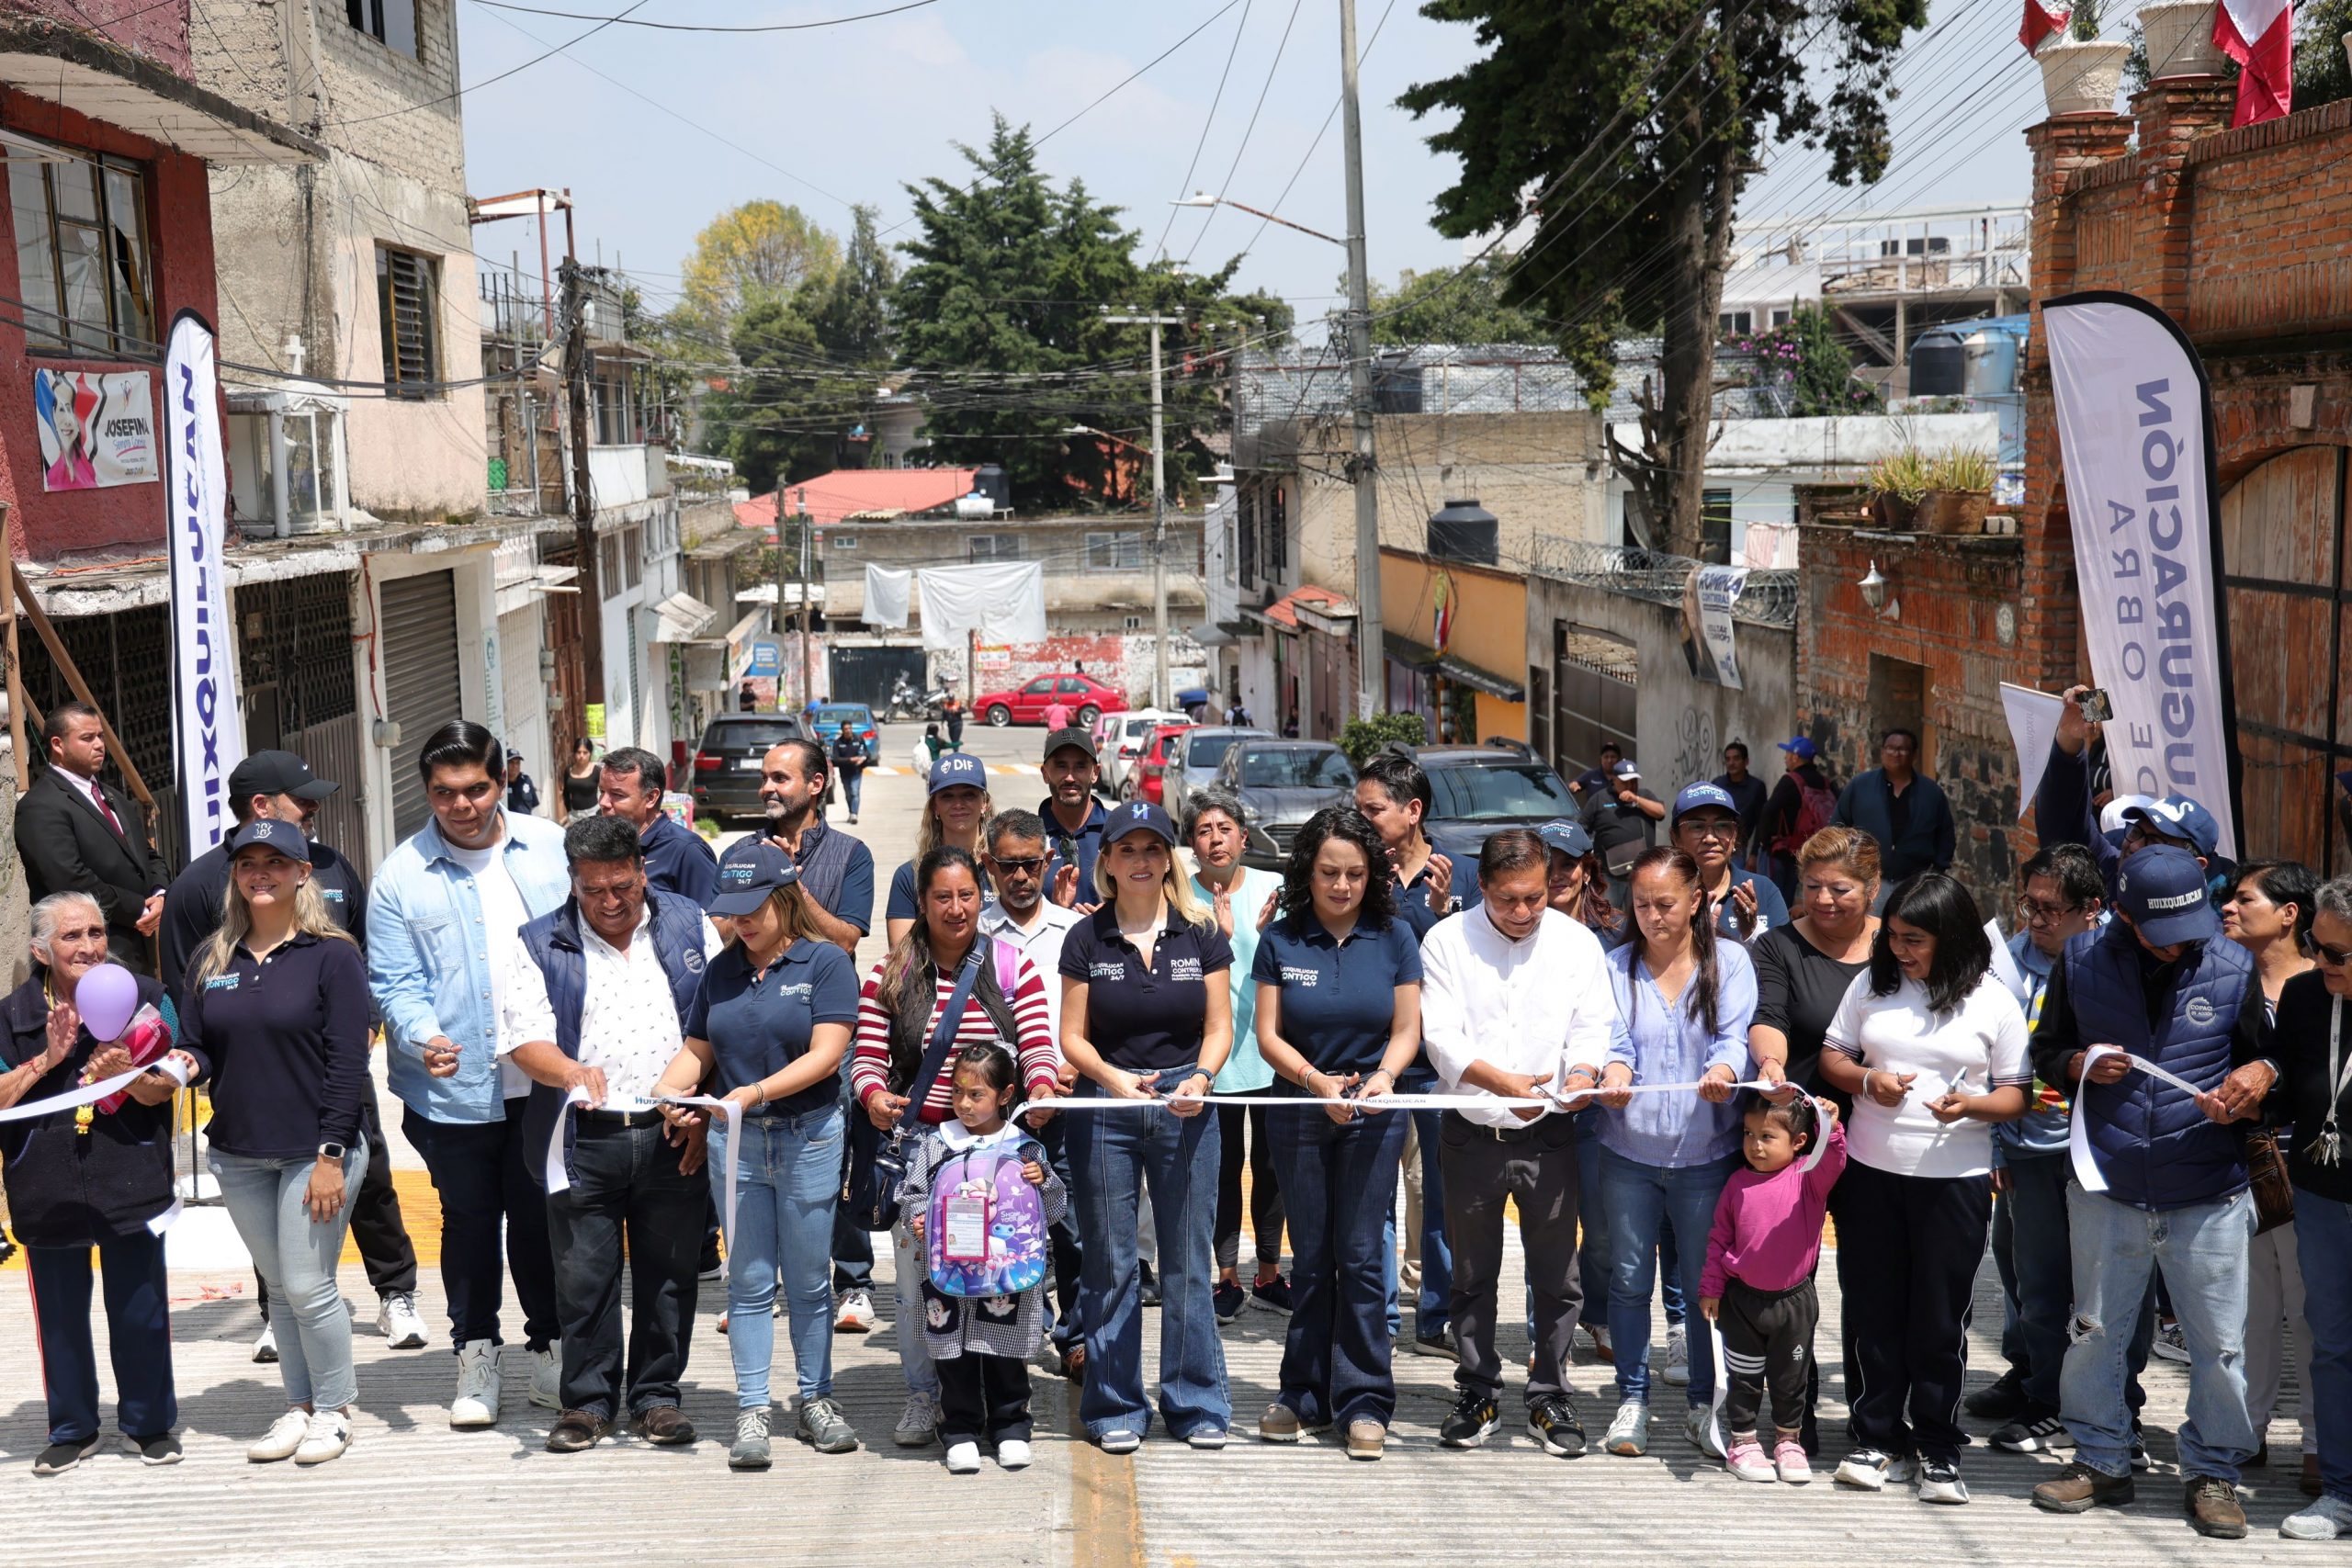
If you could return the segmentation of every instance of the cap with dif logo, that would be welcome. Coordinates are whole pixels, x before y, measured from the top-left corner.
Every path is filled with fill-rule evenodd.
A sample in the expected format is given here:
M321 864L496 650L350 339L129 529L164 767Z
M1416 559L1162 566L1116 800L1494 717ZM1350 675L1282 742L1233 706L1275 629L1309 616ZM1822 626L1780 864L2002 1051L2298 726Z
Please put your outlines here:
M929 793L934 795L949 787L965 786L987 790L986 768L978 757L968 753L949 751L942 753L933 762L929 780Z

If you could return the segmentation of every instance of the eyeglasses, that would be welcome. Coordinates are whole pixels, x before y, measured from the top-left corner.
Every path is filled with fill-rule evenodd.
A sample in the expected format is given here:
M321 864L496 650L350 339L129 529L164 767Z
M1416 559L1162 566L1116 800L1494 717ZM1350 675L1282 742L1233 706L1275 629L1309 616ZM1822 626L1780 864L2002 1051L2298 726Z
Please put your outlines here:
M2165 833L2150 826L2144 818L2133 820L2124 835L2123 847L2125 853L2135 848L2160 845L2194 850L2193 841L2186 837Z
M1736 820L1727 821L1716 818L1689 820L1679 825L1680 829L1690 831L1695 838L1730 840L1736 838L1739 826Z
M1026 875L1035 875L1040 873L1046 863L1046 856L1013 858L990 857L992 864L1000 871L1008 874Z
M2068 916L2079 912L2083 906L2079 904L2061 904L2039 900L2030 897L2020 897L2017 904L2017 910L2020 918L2031 925L2052 924Z
M2304 945L2319 964L2329 968L2342 968L2352 964L2352 949L2337 948L2323 942L2307 934L2303 939Z

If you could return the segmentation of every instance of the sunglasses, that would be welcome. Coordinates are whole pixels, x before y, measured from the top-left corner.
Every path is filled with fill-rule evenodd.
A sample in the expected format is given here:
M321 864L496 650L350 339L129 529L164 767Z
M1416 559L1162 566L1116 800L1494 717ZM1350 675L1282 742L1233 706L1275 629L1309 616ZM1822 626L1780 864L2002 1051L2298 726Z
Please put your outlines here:
M1000 871L1009 874L1029 875L1038 874L1047 863L1046 856L1012 858L990 857L992 863Z
M2304 946L2319 964L2329 968L2342 968L2352 964L2352 949L2338 948L2320 942L2307 934L2303 940Z

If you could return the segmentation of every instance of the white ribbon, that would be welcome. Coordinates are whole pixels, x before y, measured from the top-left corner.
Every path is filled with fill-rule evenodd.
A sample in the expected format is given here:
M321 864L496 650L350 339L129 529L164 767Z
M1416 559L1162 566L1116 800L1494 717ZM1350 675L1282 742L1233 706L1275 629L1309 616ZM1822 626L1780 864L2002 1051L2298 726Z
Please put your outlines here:
M2069 1152L2075 1174L2086 1191L2104 1192L2109 1189L2107 1180L2098 1168L2088 1134L2088 1093L2093 1067L2105 1057L2121 1055L2131 1066L2199 1100L2207 1092L2149 1061L2114 1046L2102 1044L2090 1047L2083 1061L2069 1132Z
M705 1096L662 1096L650 1100L625 1096L608 1096L596 1109L628 1113L652 1112L663 1104L707 1108L720 1113L726 1124L727 1155L723 1175L722 1230L730 1246L736 1226L741 1107L733 1101ZM568 1190L571 1183L564 1157L564 1141L568 1114L574 1107L589 1108L590 1097L586 1089L575 1085L570 1091L555 1121L544 1162L545 1190L550 1196Z
M28 1120L92 1104L127 1088L151 1071L168 1077L178 1089L186 1089L191 1074L182 1060L168 1056L97 1082L78 1086L70 1091L0 1110L0 1122Z

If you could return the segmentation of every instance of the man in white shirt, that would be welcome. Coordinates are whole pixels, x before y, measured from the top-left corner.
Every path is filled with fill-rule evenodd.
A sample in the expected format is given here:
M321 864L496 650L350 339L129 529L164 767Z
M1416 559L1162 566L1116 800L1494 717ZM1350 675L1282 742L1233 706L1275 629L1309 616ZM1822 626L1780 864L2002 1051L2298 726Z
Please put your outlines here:
M611 1431L625 1399L635 1434L653 1445L684 1446L695 1436L678 1406L696 1300L696 1264L709 1186L698 1155L685 1162L686 1143L648 1102L683 1044L682 1024L720 939L694 901L648 888L642 845L634 824L614 815L575 818L563 834L573 891L564 905L524 927L502 989L502 1055L533 1081L524 1135L537 1158L559 1147L570 1185L548 1195L548 1220L562 1338L561 1415L546 1442L550 1452L584 1451ZM631 1283L631 1330L625 1362L620 1293L625 1242ZM587 1097L576 1112L567 1106L574 1089Z
M1008 943L1027 957L1039 975L1046 976L1046 997L1054 1039L1059 1041L1062 987L1057 966L1067 931L1087 918L1075 908L1058 905L1045 896L1046 872L1051 863L1045 823L1036 813L1012 808L997 814L986 825L984 863L994 896L980 914L979 930L992 941ZM1054 1318L1046 1339L1073 1376L1083 1370L1082 1329L1075 1310L1082 1252L1071 1215L1052 1224L1048 1235L1055 1282ZM1057 1116L1033 1131L1067 1186L1070 1179L1064 1142L1064 1119ZM1063 1092L1076 1088L1077 1069L1064 1064Z
M1584 926L1548 908L1548 862L1544 844L1533 831L1510 829L1486 840L1477 870L1482 906L1435 926L1423 942L1422 1036L1444 1092L1509 1100L1573 1100L1594 1088L1611 1039L1613 1006L1600 943ZM1494 1341L1506 1203L1516 1201L1533 1303L1536 1353L1526 1393L1528 1434L1549 1454L1573 1458L1586 1444L1565 1378L1583 1298L1577 1262L1577 1153L1571 1118L1556 1106L1498 1104L1443 1113L1439 1149L1453 1269L1450 1318L1459 1349L1458 1400L1439 1434L1448 1447L1475 1448L1499 1426L1498 1396L1504 1383Z

